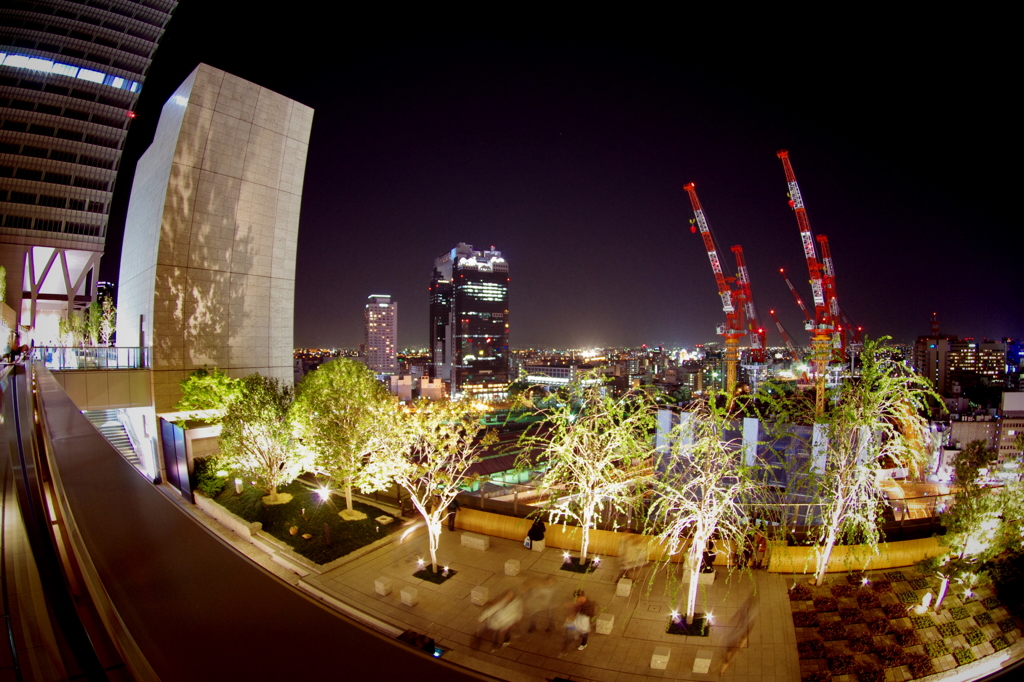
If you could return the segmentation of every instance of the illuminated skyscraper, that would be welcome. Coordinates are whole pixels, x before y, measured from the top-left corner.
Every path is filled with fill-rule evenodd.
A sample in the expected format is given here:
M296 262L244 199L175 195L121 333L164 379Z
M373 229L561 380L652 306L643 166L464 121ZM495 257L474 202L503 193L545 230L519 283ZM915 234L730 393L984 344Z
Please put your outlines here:
M428 367L431 377L440 378L451 385L451 395L464 394L486 399L504 396L509 382L508 264L498 250L475 251L471 245L460 243L454 249L436 259L430 289L430 339L431 357Z
M95 294L97 268L104 249L110 203L128 126L157 45L176 6L177 0L86 2L66 0L40 0L36 2L3 3L0 15L0 262L7 269L7 300L37 343L55 342L58 318L70 307L83 307Z
M397 303L387 295L370 295L365 310L366 331L365 336L365 348L367 365L375 374L398 375L398 366L396 353L397 333Z

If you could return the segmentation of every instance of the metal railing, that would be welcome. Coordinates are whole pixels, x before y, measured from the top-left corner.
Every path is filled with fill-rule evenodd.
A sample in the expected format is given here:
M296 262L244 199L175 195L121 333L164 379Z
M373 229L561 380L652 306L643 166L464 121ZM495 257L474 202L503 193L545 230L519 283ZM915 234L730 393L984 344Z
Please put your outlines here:
M144 369L150 366L150 349L145 347L37 347L32 350L32 359L43 362L50 371L98 369Z

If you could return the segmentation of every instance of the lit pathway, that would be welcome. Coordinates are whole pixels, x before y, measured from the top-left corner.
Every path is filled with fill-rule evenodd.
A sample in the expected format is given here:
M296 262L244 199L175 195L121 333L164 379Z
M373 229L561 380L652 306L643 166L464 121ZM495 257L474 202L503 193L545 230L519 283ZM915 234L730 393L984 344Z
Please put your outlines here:
M659 571L650 587L635 588L630 598L615 597L615 581L619 574L617 558L610 558L593 574L583 576L560 570L562 550L548 549L542 553L527 551L521 543L492 537L487 552L459 546L460 530L453 534L445 530L438 557L458 574L440 586L413 578L419 557L429 560L423 533L401 543L388 544L319 576L309 576L303 580L368 614L402 629L408 628L435 638L438 645L451 651L444 656L459 664L510 680L536 680L556 677L607 682L638 682L657 679L719 679L729 681L799 681L795 633L786 592L786 577L761 571L726 579L726 570L719 569L719 581L701 592L699 610L713 613L715 625L709 638L684 637L665 633L673 606L666 594L667 583L675 586L680 604L684 596L679 566L672 575ZM493 653L488 641L479 650L471 646L482 608L471 603L470 590L477 585L488 586L492 599L508 588L521 588L529 578L556 575L559 607L552 620L553 632L514 630L512 644ZM596 603L599 615L606 611L616 616L611 636L592 633L586 651L572 650L560 659L563 617L574 589L581 586ZM669 646L672 654L666 670L651 669L651 657L658 646ZM710 673L691 673L699 648L712 651ZM400 590L408 585L419 589L419 603L409 608L401 603ZM393 593L383 597L375 593L374 580L383 576L393 579ZM505 560L519 559L522 571L515 577L504 575Z

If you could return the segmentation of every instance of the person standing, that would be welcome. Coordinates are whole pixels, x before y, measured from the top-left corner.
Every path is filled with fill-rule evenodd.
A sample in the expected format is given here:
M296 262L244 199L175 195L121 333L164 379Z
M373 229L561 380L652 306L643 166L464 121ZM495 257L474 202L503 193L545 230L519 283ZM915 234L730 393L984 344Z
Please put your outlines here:
M529 626L527 632L534 632L542 618L546 627L546 632L552 632L550 613L555 593L555 578L552 574L547 576L531 584L526 592L525 603L526 614L529 618Z
M579 645L575 648L581 651L587 647L589 634L591 629L591 622L596 613L596 604L588 599L583 589L577 589L574 593L574 601L571 606L569 615L565 624L565 638L563 648L563 655L575 643L577 636L581 637Z

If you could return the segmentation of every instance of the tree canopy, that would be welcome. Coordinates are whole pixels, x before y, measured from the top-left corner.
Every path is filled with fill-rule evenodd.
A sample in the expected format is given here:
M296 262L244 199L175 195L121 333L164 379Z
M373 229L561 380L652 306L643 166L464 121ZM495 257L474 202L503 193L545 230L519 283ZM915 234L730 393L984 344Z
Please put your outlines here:
M278 502L277 488L295 479L310 466L312 458L308 450L299 446L292 436L290 413L293 401L292 391L277 380L254 374L246 377L238 383L238 395L228 405L222 420L222 430L220 438L221 453L232 468L252 478L261 489L268 493L268 503Z
M240 394L240 381L229 377L221 370L217 368L207 368L194 370L181 384L182 396L176 406L177 411L208 411L214 418L219 419L224 415L228 407Z
M343 484L345 488L347 510L352 511L351 487L354 481L362 490L370 492L384 488L390 482L386 472L365 466L375 446L375 437L386 425L385 414L397 410L397 403L365 365L347 358L340 358L326 363L306 375L298 386L293 415L298 435L315 456L314 465L317 471Z

